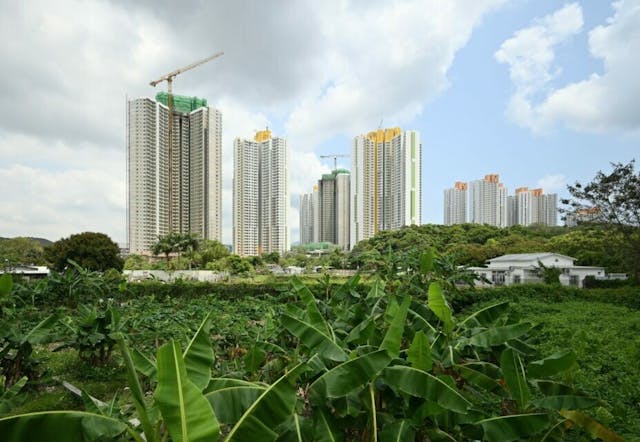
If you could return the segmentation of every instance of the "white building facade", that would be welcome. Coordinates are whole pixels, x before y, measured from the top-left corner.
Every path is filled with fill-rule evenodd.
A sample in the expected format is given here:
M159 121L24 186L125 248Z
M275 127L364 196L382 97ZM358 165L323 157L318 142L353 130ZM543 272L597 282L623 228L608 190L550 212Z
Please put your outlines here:
M314 216L313 197L313 193L299 195L299 234L300 238L299 241L301 245L304 245L313 242L313 222Z
M467 222L467 193L468 185L464 182L456 182L453 188L445 189L444 194L444 224L447 225L462 224Z
M548 268L554 267L560 270L559 280L562 285L584 287L586 276L592 276L597 279L606 279L606 273L604 267L586 266L575 266L575 258L555 253L543 252L539 253L515 254L505 255L488 260L486 267L470 267L475 273L487 279L489 283L479 283L479 285L492 285L497 286L530 283L538 283L542 282L539 272L541 265Z
M487 224L499 227L506 227L507 223L507 190L499 180L499 175L495 174L485 175L483 180L476 180L469 183L469 202L470 206L469 219L470 223L483 224Z
M234 142L233 209L233 252L241 256L252 256L274 252L283 253L289 250L289 237L288 216L289 212L288 151L286 140L273 136L268 129L258 132L253 140L236 138Z
M517 188L514 200L514 205L510 209L514 211L509 217L515 220L513 224L527 226L534 224L542 224L550 226L557 226L557 194L544 194L543 189L529 189L526 187Z
M350 247L353 248L358 241L372 237L379 231L397 229L406 225L421 224L421 197L422 191L421 174L422 154L419 131L403 131L397 128L381 129L358 136L353 141L351 152L351 180Z
M169 111L166 105L166 94L158 94L155 101L146 97L128 101L127 118L127 234L130 253L149 251L160 235L165 235L171 232L192 233L204 239L221 240L221 157L222 117L219 111L206 105L206 100L190 97L174 96L174 102L171 156L169 152Z

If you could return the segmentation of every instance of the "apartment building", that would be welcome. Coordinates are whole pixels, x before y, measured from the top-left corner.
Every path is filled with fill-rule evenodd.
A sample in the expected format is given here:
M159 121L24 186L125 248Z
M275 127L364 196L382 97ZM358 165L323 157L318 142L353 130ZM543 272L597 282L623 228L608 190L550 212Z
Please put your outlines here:
M398 127L385 129L380 129L355 137L351 151L351 181L350 248L354 247L358 241L372 237L379 231L395 229L408 225L421 223L421 193L422 189L421 176L421 148L419 131L403 131Z
M481 224L487 224L502 227L517 225L527 226L537 223L553 226L557 225L557 194L544 194L543 188L531 189L527 187L516 188L515 195L508 195L506 187L501 183L497 174L490 174L479 180L473 181L468 184L458 181L453 188L444 190L444 224L449 225L467 222ZM468 207L468 217L464 217Z
M289 207L288 174L288 151L286 139L272 136L271 130L258 131L253 140L238 138L234 140L233 210L233 252L241 256L252 256L274 252L283 253L289 249L289 234L288 219Z
M169 146L169 110L167 106L168 97L167 93L158 93L155 100L144 98L129 100L127 107L127 233L130 252L134 253L149 250L159 237L170 232L193 233L204 239L221 240L221 156L222 118L220 111L207 106L206 100L195 97L173 96L172 129L172 142Z
M461 224L467 222L467 195L468 183L457 181L453 188L445 189L444 194L444 224L447 225Z
M470 206L469 213L469 222L480 224L487 224L500 227L506 227L507 223L507 190L499 180L499 174L488 174L483 179L473 181L469 183L469 202Z

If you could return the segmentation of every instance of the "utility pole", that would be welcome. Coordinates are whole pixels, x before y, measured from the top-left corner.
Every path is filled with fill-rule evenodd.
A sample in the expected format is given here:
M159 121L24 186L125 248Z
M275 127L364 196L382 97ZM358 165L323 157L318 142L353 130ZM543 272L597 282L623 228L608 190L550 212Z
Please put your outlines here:
M156 80L150 82L150 85L154 87L159 83L165 81L167 82L167 91L168 95L167 99L168 113L168 136L169 176L168 221L169 233L173 232L173 215L172 211L173 207L173 101L172 86L174 78L178 75L201 65L225 54L222 52L218 52L210 56L173 71L163 76Z

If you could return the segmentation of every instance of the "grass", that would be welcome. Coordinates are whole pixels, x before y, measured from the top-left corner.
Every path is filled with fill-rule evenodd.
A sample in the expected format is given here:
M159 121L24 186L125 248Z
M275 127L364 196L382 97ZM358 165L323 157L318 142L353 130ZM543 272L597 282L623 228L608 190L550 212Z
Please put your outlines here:
M640 311L633 309L601 302L572 300L552 302L521 297L516 301L511 302L512 311L523 320L532 322L540 326L534 341L541 354L549 355L562 350L573 349L577 356L578 366L567 374L562 381L568 382L603 402L603 406L589 411L597 419L629 440L640 440L640 336ZM479 304L470 309L480 308Z

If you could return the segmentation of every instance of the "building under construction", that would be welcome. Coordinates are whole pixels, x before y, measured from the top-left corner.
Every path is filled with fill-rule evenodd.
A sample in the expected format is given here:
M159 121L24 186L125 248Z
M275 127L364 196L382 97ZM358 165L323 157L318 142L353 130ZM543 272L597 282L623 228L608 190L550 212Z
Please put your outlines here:
M221 240L221 185L222 119L220 111L207 106L207 100L194 97L172 95L172 117L169 117L169 94L162 92L156 95L156 99L142 98L129 101L127 112L127 173L128 187L127 210L127 232L130 251L134 253L147 250L157 241L159 235L165 235L170 232L193 233L201 238ZM172 127L169 131L170 120Z

